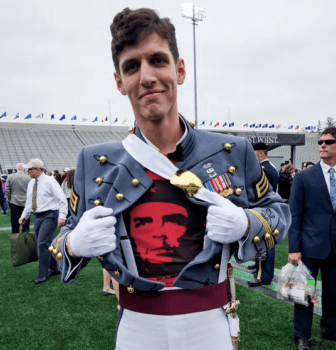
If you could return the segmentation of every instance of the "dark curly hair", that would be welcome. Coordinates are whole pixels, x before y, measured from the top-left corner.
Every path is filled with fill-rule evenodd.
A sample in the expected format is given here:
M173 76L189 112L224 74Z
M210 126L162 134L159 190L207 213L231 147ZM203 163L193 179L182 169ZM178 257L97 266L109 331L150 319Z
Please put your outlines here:
M326 128L321 134L321 135L330 134L336 139L336 127L328 127L330 128Z
M120 74L119 59L121 53L125 47L134 46L147 36L155 32L163 39L167 40L169 48L176 63L178 61L179 57L175 33L175 28L168 18L160 18L157 12L151 9L143 8L132 10L125 8L124 10L117 14L114 18L110 28L112 36L112 56L115 68L118 74Z

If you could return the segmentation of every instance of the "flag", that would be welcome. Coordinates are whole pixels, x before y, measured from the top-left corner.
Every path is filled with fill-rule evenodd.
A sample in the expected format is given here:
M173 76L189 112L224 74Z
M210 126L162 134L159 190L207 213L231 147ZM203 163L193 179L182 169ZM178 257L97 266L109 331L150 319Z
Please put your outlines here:
M44 113L40 114L34 118L43 118L43 114Z
M315 126L311 126L311 130L316 130L318 128Z
M127 118L122 122L123 125L126 121L127 123Z
M54 114L51 115L51 120L55 119L54 118Z
M261 128L261 124L259 124L255 126L257 127L255 128Z
M227 122L224 122L223 126L224 128L227 124Z
M299 129L299 125L298 124L295 128L296 130Z
M287 128L289 129L293 129L293 125L292 125Z
M118 118L115 118L114 122L112 123L114 123L118 122Z
M65 113L59 120L59 121L64 120L65 120Z
M212 120L209 125L211 126L212 124Z
M219 122L218 122L213 126L215 127L219 126Z
M0 117L0 119L7 116L6 112L4 112Z
M250 128L256 127L255 126L255 122L254 124L250 124Z
M77 120L77 119L76 115L72 117L71 120Z
M276 126L276 130L277 129L281 128L281 124L280 124Z
M234 126L234 122L233 122L229 124L229 128L230 127Z
M311 130L311 127L309 126L304 128L306 129L304 130Z
M108 117L106 117L105 119L106 123L108 121Z
M87 121L87 119L85 118L83 118L82 121L83 122Z
M274 128L276 126L273 124L268 127L270 128Z
M244 127L248 127L248 123L246 123L242 126ZM251 125L250 126L251 128Z
M267 128L268 126L268 124L265 124L261 127L263 128Z
M98 121L98 117L96 116L94 120L91 122L95 122Z
M14 119L14 120L18 118L19 118L19 113L17 113Z
M29 115L28 115L23 119L31 119L32 117L30 113Z
M205 121L203 121L200 125L201 127L201 125L205 125Z

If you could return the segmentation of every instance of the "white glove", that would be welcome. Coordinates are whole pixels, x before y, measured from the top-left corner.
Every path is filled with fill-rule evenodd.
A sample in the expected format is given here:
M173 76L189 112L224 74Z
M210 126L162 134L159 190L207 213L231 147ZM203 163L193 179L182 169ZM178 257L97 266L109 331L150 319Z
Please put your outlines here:
M70 234L70 246L74 254L80 257L90 258L105 254L112 251L116 248L116 241L115 230L116 218L112 216L113 210L110 208L99 206L89 210L84 213L76 227Z
M227 244L240 240L244 235L248 227L248 219L243 209L238 207L229 200L225 198L226 200L221 207L212 205L208 209L207 219L206 217L207 223L206 228L208 232L208 237L214 241Z

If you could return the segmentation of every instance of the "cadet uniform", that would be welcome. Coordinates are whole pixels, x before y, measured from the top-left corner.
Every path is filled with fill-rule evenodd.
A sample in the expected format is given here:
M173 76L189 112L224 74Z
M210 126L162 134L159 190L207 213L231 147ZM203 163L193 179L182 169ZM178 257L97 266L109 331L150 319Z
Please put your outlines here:
M112 208L117 221L116 227L117 249L99 258L104 268L120 283L120 302L121 308L116 332L119 338L118 325L123 323L123 318L131 319L130 312L134 312L134 317L144 314L160 318L170 314L169 320L174 320L182 314L198 315L202 312L217 312L227 301L223 295L227 296L225 283L219 283L220 269L226 270L230 253L223 260L222 251L234 251L237 262L249 261L273 246L284 238L290 224L290 214L288 206L283 204L282 199L269 188L268 180L261 168L250 143L247 139L226 135L210 133L200 130L194 130L182 116L187 132L174 153L177 169L187 169L198 176L206 188L219 193L240 207L244 208L249 221L248 237L230 246L206 239L204 247L178 274L174 282L173 290L163 290L166 284L138 276L125 261L121 246L130 236L123 234L123 214L150 190L153 182L142 165L131 157L120 142L110 142L83 148L79 154L73 190L70 202L72 214L67 224L53 242L53 254L58 259L64 284L70 284L75 280L79 271L87 264L89 259L82 258L74 267L65 250L65 239L68 233L75 228L84 212L98 205ZM207 208L208 203L189 196L181 191L190 202ZM144 141L139 128L131 128L131 132ZM137 317L138 327L148 328L146 322L140 322ZM177 307L175 302L185 296L185 301ZM155 331L147 328L147 333L154 337ZM223 343L219 349L227 349L229 345ZM136 328L139 338L144 331ZM168 345L162 345L162 349L167 349ZM166 341L160 338L162 344ZM146 306L141 308L143 302ZM153 325L159 324L154 321ZM158 347L154 344L153 349Z

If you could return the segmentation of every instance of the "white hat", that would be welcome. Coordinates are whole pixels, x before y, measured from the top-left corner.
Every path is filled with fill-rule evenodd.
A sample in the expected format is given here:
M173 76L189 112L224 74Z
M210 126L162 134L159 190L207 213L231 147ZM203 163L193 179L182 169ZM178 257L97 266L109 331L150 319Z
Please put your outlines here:
M31 159L25 166L26 169L35 168L45 169L44 168L44 164L42 160L38 159Z
M64 172L70 171L70 168L66 168L65 167Z

